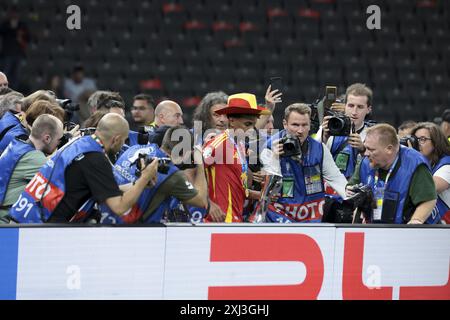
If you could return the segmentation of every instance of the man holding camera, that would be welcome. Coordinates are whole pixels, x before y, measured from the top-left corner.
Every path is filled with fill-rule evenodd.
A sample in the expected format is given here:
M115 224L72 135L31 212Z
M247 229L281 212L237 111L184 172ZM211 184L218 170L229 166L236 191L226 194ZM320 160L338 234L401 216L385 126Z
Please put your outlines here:
M323 206L325 202L325 192L324 181L328 182L341 196L345 198L345 187L347 181L334 162L330 152L323 144L313 139L309 135L311 123L311 108L305 104L297 103L286 107L283 123L285 129L269 139L268 144L271 150L265 149L262 154L261 159L264 165L263 171L275 173L282 179L281 184L280 197L273 203L269 204L266 216L266 221L283 223L296 222L321 222L323 214Z
M200 149L196 148L192 149L193 145L193 137L189 130L183 126L169 127L165 125L166 131L160 149L156 144L142 145L137 145L130 148L119 158L114 168L114 176L119 185L133 183L141 174L142 169L139 161L142 157L147 163L156 157L158 164L157 183L150 188L146 188L132 209L123 216L119 216L113 213L111 209L104 205L100 206L102 218L100 222L104 224L158 223L163 221L176 222L182 222L184 217L189 214L186 206L182 217L178 217L171 213L176 209L172 207L174 198L185 205L206 209L207 205L207 187L202 158ZM184 169L195 169L193 184L189 181L185 174ZM183 157L171 153L181 147L186 147L190 150L182 150ZM201 218L196 222L201 222Z
M106 203L118 215L124 214L135 203L146 186L156 178L157 161L155 160L142 171L141 179L136 180L135 184L123 193L119 188L113 177L112 166L106 154L115 154L120 150L128 135L128 123L122 116L110 113L104 116L100 121L94 135L81 137L69 143L47 162L29 183L17 201L10 210L9 214L12 220L22 223L66 223L71 221L72 219L88 200L93 199L99 203Z
M335 162L339 169L344 175L348 179L352 176L359 158L360 159L365 150L363 142L365 138L368 126L365 122L365 118L372 111L372 98L373 94L371 89L363 84L358 83L348 86L345 97L345 115L347 118L344 132L330 132L330 119L334 118L330 115L323 118L322 129L317 132L317 139L322 139L321 141L326 144L332 155Z
M376 203L377 208L373 210L372 216L365 217L364 221L368 223L423 224L430 215L436 203L436 192L430 169L426 159L418 151L400 145L395 128L387 124L378 124L368 129L365 141L365 157L356 169L354 175L350 181L349 186L360 184L367 185L371 187ZM349 197L353 195L352 187L347 187L347 193Z

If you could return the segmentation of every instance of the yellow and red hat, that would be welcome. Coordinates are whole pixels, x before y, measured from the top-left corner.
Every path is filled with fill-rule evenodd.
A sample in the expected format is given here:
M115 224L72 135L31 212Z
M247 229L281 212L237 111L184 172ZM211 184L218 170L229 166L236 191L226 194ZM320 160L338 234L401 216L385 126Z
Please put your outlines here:
M257 104L255 95L247 93L240 93L229 96L227 106L217 110L216 111L217 114L239 114L260 115L270 115L271 111L265 107L259 106Z

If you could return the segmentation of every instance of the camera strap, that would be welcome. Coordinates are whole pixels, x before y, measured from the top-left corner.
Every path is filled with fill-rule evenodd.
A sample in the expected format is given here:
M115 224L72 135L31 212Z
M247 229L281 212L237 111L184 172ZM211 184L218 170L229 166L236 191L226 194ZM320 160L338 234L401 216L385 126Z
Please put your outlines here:
M390 177L396 166L399 159L399 154L397 154L397 156L395 160L391 166L386 176L385 182L384 182L383 186L378 186L379 178L379 169L375 172L373 188L374 190L374 194L377 206L373 213L373 220L381 220L382 216L383 203L384 199L384 194Z

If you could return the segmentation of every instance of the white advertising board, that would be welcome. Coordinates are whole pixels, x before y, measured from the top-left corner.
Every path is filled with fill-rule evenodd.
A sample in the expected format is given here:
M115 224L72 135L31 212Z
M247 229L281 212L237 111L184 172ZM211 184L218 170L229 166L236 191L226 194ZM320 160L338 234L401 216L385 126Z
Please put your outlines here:
M20 229L17 283L17 299L161 299L162 295L164 264L165 228L42 228L37 229Z
M354 228L342 229L338 228L336 231L334 299L361 299L365 300L380 299L384 300L411 299L428 299L432 300L445 299L450 299L450 284L449 280L450 264L450 229L430 229L370 228Z
M167 230L166 264L164 286L164 299L284 299L331 299L334 258L334 248L335 228L331 227L283 226L259 227L227 227L174 227Z

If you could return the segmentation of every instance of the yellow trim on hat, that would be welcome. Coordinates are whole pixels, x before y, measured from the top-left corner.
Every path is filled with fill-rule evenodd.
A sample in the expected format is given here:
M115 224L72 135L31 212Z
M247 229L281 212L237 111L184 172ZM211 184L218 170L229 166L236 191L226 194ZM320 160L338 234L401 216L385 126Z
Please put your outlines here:
M242 99L247 101L252 109L257 109L257 104L256 97L254 94L244 93L238 93L240 94L236 94L229 96L228 103L233 99Z

